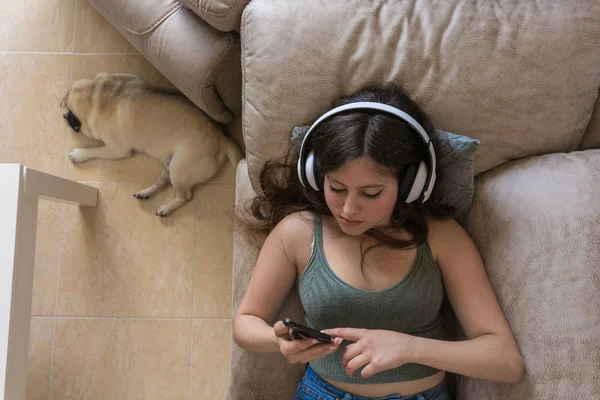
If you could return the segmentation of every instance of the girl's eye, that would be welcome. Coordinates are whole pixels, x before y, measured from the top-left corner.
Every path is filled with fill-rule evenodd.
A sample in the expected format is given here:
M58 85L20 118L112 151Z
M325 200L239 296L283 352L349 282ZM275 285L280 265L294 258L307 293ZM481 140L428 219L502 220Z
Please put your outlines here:
M375 199L379 197L382 192L383 191L380 191L374 194L371 194L363 192L361 192L361 195L366 198L369 199ZM341 188L334 188L334 187L330 185L330 190L334 193L340 193L345 192L345 189Z
M375 198L379 197L382 192L383 191L380 191L374 194L370 194L362 192L362 195L367 198L370 199L377 199Z

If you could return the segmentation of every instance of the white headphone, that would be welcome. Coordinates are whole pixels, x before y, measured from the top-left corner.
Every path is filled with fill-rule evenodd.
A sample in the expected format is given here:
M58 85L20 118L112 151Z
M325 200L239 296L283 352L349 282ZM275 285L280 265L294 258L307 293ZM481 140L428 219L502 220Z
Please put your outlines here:
M310 135L320 123L332 116L349 110L370 110L379 111L393 115L401 119L417 132L428 150L428 162L422 161L417 165L410 165L404 176L399 182L398 200L409 204L419 199L423 202L430 198L436 179L436 158L432 142L425 130L415 119L405 112L386 104L375 102L354 102L337 107L320 116L311 126L304 137L301 145L297 167L297 171L300 182L304 187L308 185L318 192L323 189L324 176L321 172L314 152L311 148Z

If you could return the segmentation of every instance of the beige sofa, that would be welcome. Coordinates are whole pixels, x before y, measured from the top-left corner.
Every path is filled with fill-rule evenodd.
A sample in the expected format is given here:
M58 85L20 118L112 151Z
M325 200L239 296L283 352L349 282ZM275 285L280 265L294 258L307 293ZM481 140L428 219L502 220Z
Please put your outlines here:
M526 374L517 385L499 384L458 376L456 380L456 399L600 399L600 149L600 117L600 3L596 0L566 0L550 2L523 0L499 0L494 2L413 0L332 0L328 1L256 0L246 6L238 30L239 16L247 1L224 0L207 2L185 1L186 9L174 0L150 0L143 7L124 0L93 0L100 11L169 79L214 119L226 123L242 108L243 132L248 157L237 166L237 205L241 205L259 190L257 176L264 161L282 156L294 126L310 124L340 96L369 83L393 82L404 88L427 111L438 128L481 140L477 156L475 199L465 225L480 250L491 281L526 361ZM250 354L233 343L229 400L291 399L304 367L288 364L280 354ZM262 239L235 233L234 250L233 309L234 313L247 287ZM302 320L302 310L296 293L292 293L280 315ZM242 81L239 67L240 50Z
M243 149L243 143L240 126L241 98L240 41L238 30L243 9L250 0L111 0L88 0L112 25L172 83L215 121L227 125L227 132Z
M246 7L241 21L243 89L243 129L248 158L237 167L238 206L260 189L257 176L264 161L281 156L294 126L310 124L341 95L352 92L366 83L396 82L423 106L439 129L478 138L481 142L476 159L476 196L465 225L481 252L494 289L511 326L526 363L526 374L517 385L495 383L458 376L456 382L457 399L600 399L600 154L600 150L575 151L600 146L600 104L597 100L600 83L600 4L597 0L546 2L503 0L493 2L412 0L382 1L345 0L319 1L254 0ZM290 364L279 354L250 354L233 343L229 400L291 399L304 366ZM234 312L245 292L260 244L237 232L234 244ZM295 292L279 316L301 319L302 311Z

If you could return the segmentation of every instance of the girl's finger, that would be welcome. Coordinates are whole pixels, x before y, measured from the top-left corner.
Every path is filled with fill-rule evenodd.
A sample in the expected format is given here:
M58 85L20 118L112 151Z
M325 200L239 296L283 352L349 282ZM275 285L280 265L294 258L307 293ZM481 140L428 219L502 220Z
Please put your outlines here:
M299 353L298 354L299 358L305 360L313 360L322 358L329 353L337 350L337 346L333 344L317 344Z
M273 328L276 335L276 336L281 337L283 337L287 335L288 333L288 328L284 325L282 321L278 321L274 324Z
M347 363L345 369L347 376L352 377L356 371L356 370L369 363L369 360L367 356L363 353L352 359Z
M368 378L372 376L378 372L374 366L373 364L369 363L363 368L361 372L361 376L364 378Z
M309 338L307 339L303 339L291 340L289 343L289 347L290 351L294 353L298 353L314 346L315 344L313 339Z
M356 344L352 344L347 346L342 357L342 367L346 369L348 362L358 356L362 353L362 349Z

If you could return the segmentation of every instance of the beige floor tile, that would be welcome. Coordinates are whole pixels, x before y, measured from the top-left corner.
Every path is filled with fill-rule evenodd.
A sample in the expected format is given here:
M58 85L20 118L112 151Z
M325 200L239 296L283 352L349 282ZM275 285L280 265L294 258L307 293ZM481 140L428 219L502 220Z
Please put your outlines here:
M74 51L77 53L137 53L137 50L91 5L85 0L77 0L76 30L75 34Z
M131 158L123 160L92 160L76 165L67 160L66 175L69 179L95 181L118 181L152 183L158 178L161 170L161 165L151 158L140 154L135 154ZM100 72L118 72L135 74L150 83L157 86L173 88L172 84L163 76L142 56L110 56L106 55L96 56L75 55L73 69L73 81L86 78L92 78ZM96 145L88 139L71 131L68 135L67 152L76 147L88 147Z
M189 391L190 351L190 340L191 320L138 320L116 319L65 319L59 318L57 322L52 384L51 391L52 399L68 400L73 399L98 400L129 400L138 399L149 400L158 399L187 400Z
M154 215L159 205L172 199L174 195L171 188L146 201L137 200L132 195L144 185L127 183L96 183L91 185L99 188L99 203L97 208L90 209L64 208L58 295L57 315L70 316L182 317L191 317L194 243L194 220L195 204L191 201L164 220Z
M194 198L197 204L197 218L200 220L222 220L230 218L235 200L235 186L231 184L202 184L195 187Z
M20 163L56 175L63 176L66 126L62 116L59 104L69 87L69 80L71 56L67 55L0 54L0 162L11 162Z
M232 274L232 255L233 249L232 228L233 224L232 211L234 203L235 189L234 185L224 184L200 185L195 194L195 201L197 202L196 253L194 304L194 318L231 318Z
M22 0L18 1L2 0L0 4L0 50L9 51L61 52L68 52L72 51L74 17L74 0Z
M41 199L38 208L38 217L36 241L36 248L33 289L32 306L32 315L37 316L54 316L55 306L59 247L61 205L59 203Z
M228 381L230 366L231 320L195 320L193 328L192 365L191 398L195 400L225 400L227 395Z
M69 75L71 56L60 55L0 54L0 162L19 163L59 176L63 176L66 127L60 112L59 103L69 85ZM41 200L39 210L35 268L33 305L32 310L33 315L53 315L58 261L58 249L60 230L60 204Z
M48 396L52 350L52 339L54 320L53 318L31 318L29 353L28 364L27 391L26 396L27 400L46 400Z

